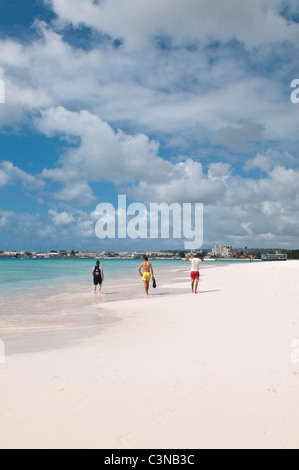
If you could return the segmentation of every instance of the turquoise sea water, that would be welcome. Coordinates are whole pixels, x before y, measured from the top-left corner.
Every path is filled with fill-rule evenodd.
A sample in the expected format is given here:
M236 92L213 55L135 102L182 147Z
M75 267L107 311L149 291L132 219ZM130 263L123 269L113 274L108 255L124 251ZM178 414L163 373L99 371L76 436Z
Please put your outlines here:
M104 291L100 294L93 295L92 269L95 264L95 260L85 259L2 259L0 261L0 333L2 337L31 334L31 332L52 331L55 339L57 331L74 331L81 335L84 331L95 332L100 330L105 322L115 321L113 315L105 311L105 304L113 301L144 297L144 289L138 270L142 260L100 260L105 274ZM168 295L172 279L176 282L178 278L188 280L188 273L191 264L182 260L152 260L155 276L161 289L151 290L151 295ZM204 262L201 268L220 267L228 261ZM174 287L173 292L177 293Z
M51 287L59 289L62 285L92 283L92 269L95 264L95 260L85 259L0 259L0 295L4 296L13 292L18 293L20 290L24 293L37 288ZM104 271L104 275L107 280L138 276L138 268L142 260L105 260L100 261ZM184 266L184 262L179 260L156 260L152 263L156 269L162 269L170 267Z
M95 264L95 260L85 259L0 259L0 295L4 296L13 292L17 294L20 290L23 294L31 290L50 286L60 288L64 285L75 284L87 284L92 282L92 269ZM107 280L128 278L138 277L138 270L141 260L119 260L103 259L100 263L104 270L104 274ZM181 260L154 260L153 265L155 270L180 267L186 266L187 271L189 268L189 263ZM225 259L210 263L214 266L228 262ZM245 260L243 261L231 261L234 262L249 262ZM210 264L208 261L203 264Z
M26 334L31 332L71 330L89 329L97 331L107 320L111 321L111 314L107 314L103 311L103 307L107 302L144 296L144 289L138 270L142 260L102 260L101 264L103 268L105 278L103 294L93 295L93 285L92 270L96 260L84 259L0 259L0 336ZM162 272L178 271L184 265L188 271L188 264L180 260L153 261L155 275L162 281Z

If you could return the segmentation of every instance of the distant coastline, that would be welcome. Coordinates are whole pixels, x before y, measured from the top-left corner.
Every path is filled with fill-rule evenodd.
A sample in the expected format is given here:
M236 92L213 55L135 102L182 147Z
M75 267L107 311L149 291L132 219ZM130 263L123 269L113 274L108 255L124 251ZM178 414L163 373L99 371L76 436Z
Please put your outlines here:
M258 248L246 249L236 249L226 255L213 255L210 250L193 250L189 252L185 250L142 251L128 252L115 252L77 251L73 250L67 251L58 251L54 250L43 252L17 251L18 250L6 251L0 251L0 258L11 259L92 259L90 260L105 259L130 260L142 259L145 254L152 259L163 260L171 259L178 260L191 256L197 251L200 251L201 256L207 261L227 260L228 261L241 260L246 261L262 259L264 253L272 253L279 252L287 255L287 259L299 259L299 249L295 250L277 249L266 249Z

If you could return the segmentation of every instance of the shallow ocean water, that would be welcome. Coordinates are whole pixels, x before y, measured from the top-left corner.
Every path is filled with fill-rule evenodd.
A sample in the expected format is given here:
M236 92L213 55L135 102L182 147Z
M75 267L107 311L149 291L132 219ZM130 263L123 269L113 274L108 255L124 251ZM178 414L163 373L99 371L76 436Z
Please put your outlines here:
M38 260L0 259L0 337L17 336L48 331L52 333L69 330L75 331L86 330L97 332L105 324L117 321L117 311L115 315L105 310L105 304L113 301L144 297L144 289L138 270L141 260L102 260L101 264L104 271L105 280L102 294L93 295L92 269L96 260L78 259L55 260L49 259ZM150 289L150 295L161 296L190 292L189 277L190 264L181 260L153 260L153 266L158 285L157 289ZM224 265L224 262L206 262L201 265L203 270Z

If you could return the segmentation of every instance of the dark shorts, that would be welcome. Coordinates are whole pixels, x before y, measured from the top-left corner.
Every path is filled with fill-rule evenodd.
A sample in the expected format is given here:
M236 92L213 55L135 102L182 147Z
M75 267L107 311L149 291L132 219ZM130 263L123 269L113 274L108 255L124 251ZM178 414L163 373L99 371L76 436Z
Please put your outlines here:
M102 283L102 278L100 277L94 277L94 284L95 286L103 284Z

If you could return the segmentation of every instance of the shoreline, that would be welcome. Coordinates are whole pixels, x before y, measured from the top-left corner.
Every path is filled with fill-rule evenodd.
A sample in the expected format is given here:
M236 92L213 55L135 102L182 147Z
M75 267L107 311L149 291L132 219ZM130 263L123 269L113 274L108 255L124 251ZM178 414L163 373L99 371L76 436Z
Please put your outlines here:
M299 339L298 307L298 287L299 263L295 261L251 264L225 265L220 270L209 265L202 269L198 295L190 294L188 272L178 273L174 288L182 295L168 294L169 282L167 278L157 285L165 295L108 302L104 310L122 319L95 335L49 350L8 355L5 364L0 366L0 448L56 448L147 449L283 448L287 449L299 447L297 428L298 419L299 363L294 361L293 341Z
M76 287L72 290L66 289L66 293L50 294L45 293L40 297L33 299L29 296L10 300L10 312L1 314L1 320L0 338L6 342L6 355L43 351L43 349L60 348L66 345L81 341L101 333L105 329L122 320L114 309L106 307L110 304L135 299L139 300L145 297L143 284L138 276L127 277L124 284L121 276L111 279L104 283L104 293L94 295L92 291L93 287L91 283L81 286L80 292L76 292ZM154 289L150 287L150 297L165 295L182 295L182 289L176 290L176 280L184 276L188 281L188 266L186 262L186 266L163 268L157 271L156 278L160 284L170 279L173 285L168 285L166 291L161 292L161 288ZM20 311L12 316L11 312L16 305L20 307ZM30 302L30 317L26 312L25 302Z
M117 310L125 301L145 299L144 288L139 276L130 274L126 279L124 284L121 275L117 272L117 276L104 283L104 294L92 294L92 283L64 285L65 291L48 294L47 291L38 297L24 296L10 300L10 310L8 314L2 313L1 318L0 338L6 342L6 355L20 354L28 352L38 352L51 349L61 348L65 345L81 342L91 337L96 336L123 319ZM190 267L187 261L185 265L160 268L155 274L158 285L157 289L150 288L150 295L148 300L165 296L170 297L190 293ZM246 265L246 263L203 263L200 268L201 274L199 285L200 290L206 270L224 269L229 266ZM26 303L30 304L30 315L26 311ZM1 308L5 312L5 303Z

